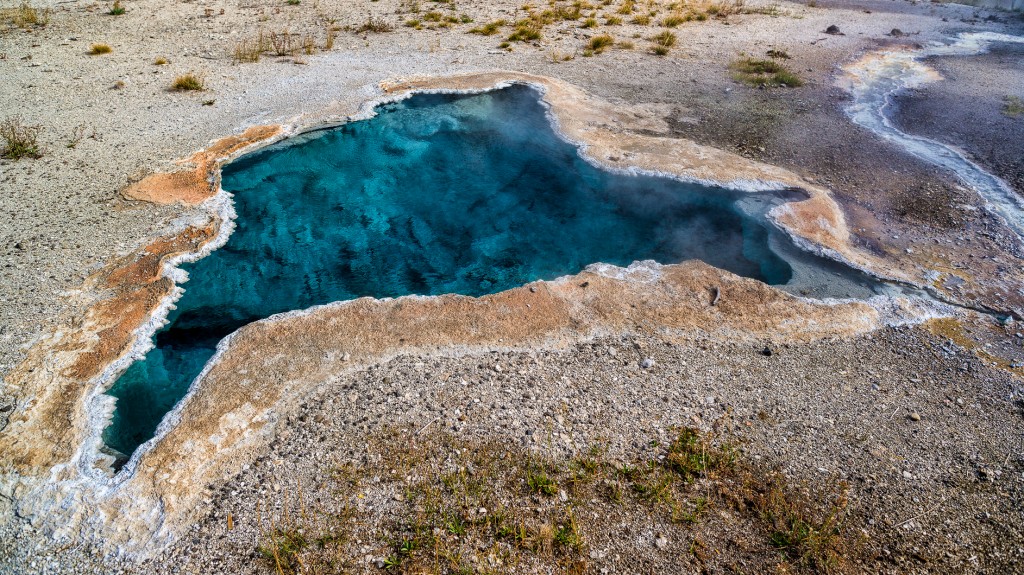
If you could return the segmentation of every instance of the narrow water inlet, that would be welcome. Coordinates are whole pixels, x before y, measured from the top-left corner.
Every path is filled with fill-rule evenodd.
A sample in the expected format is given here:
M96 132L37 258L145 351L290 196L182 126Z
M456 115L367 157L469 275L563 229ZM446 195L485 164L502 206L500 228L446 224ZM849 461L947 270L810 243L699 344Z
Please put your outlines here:
M955 174L962 182L980 195L990 211L1000 216L1019 237L1024 239L1024 199L1003 180L980 167L955 148L928 138L905 133L895 126L888 115L893 96L900 91L940 80L941 76L921 61L926 58L937 56L967 56L985 53L993 42L1024 43L1024 37L991 32L970 32L958 34L949 44L936 43L917 50L902 49L877 51L845 67L846 88L854 99L845 111L855 123L896 144L912 155Z
M181 266L190 276L166 326L155 335L155 347L119 377L108 392L118 400L112 420L102 440L123 459L153 435L161 419L179 401L213 355L218 341L243 326L277 313L366 296L377 298L452 293L477 296L575 273L596 262L619 265L649 259L668 264L693 259L805 295L820 297L866 297L882 289L879 283L856 271L799 250L765 215L773 206L802 197L797 191L751 193L681 182L667 177L613 172L592 165L554 131L537 92L526 85L515 86L475 95L416 95L404 101L379 106L375 118L302 135L240 158L222 169L222 187L235 196L236 228L226 245L199 261Z

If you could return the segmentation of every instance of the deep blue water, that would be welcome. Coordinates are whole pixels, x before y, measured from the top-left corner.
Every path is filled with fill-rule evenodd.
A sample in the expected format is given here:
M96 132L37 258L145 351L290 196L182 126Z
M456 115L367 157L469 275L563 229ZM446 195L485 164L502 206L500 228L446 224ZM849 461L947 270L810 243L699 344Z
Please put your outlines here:
M794 269L771 249L780 242L779 235L756 210L740 209L740 193L653 177L620 175L595 168L583 160L574 147L555 136L534 90L518 86L473 96L418 95L403 102L380 106L376 118L307 134L238 159L223 168L222 187L234 194L237 228L226 245L202 260L182 266L190 275L183 296L156 337L156 347L124 373L108 392L117 398L117 408L103 441L127 455L152 436L160 420L181 398L214 352L217 341L245 324L276 313L365 296L459 293L474 296L496 292L536 280L576 273L595 261L623 265L645 258L668 264L694 258L773 285L789 283Z

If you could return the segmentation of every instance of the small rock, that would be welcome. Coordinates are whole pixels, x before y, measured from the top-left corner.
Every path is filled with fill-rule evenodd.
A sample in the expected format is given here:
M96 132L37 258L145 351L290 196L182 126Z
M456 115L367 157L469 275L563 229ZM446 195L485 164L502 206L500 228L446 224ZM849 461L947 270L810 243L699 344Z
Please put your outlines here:
M917 411L910 413L909 417L911 420L916 422L921 420L921 416Z
M768 357L773 355L773 350L769 347L764 347L761 352L762 355Z
M889 35L893 37L900 37L904 35L904 33L898 28L894 28L890 31Z
M668 539L663 536L664 535L659 535L655 540L655 546L659 549L665 549L668 545Z
M648 369L654 366L655 365L655 361L651 358L646 358L640 362L640 367L643 369Z
M842 32L840 30L838 26L833 24L833 25L828 26L825 31L826 34L835 35L842 35Z

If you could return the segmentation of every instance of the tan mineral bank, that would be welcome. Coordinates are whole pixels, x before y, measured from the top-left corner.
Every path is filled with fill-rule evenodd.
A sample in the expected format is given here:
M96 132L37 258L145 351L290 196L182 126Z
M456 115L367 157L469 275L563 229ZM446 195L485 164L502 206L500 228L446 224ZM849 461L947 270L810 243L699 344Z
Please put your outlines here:
M1024 201L1024 82L1024 18L1012 10L896 0L812 2L620 0L542 3L396 0L21 2L0 4L0 573L1008 573L1024 571L1024 246L1016 231ZM800 197L772 208L765 217L802 251L888 287L869 299L814 299L695 261L592 266L567 276L476 298L455 294L333 302L252 322L225 338L188 393L125 464L102 441L116 404L104 391L145 352L188 283L178 266L223 247L234 231L232 197L221 188L220 168L233 159L308 131L367 120L378 106L420 93L479 93L517 84L535 87L557 132L595 166L760 194L797 189Z

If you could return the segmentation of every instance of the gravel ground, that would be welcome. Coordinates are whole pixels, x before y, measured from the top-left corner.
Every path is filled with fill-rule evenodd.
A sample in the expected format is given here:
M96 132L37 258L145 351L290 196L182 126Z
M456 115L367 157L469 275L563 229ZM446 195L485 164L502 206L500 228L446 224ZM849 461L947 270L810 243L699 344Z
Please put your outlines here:
M395 512L394 485L383 479L394 462L367 460L370 439L385 429L419 430L426 435L448 433L465 445L496 439L548 457L579 455L598 443L607 447L610 458L626 460L654 439L670 442L672 426L694 426L738 442L742 459L764 470L778 470L792 482L814 490L841 481L849 484L850 526L864 535L843 571L893 573L1011 573L1024 566L1021 497L1024 493L1024 454L1020 380L985 366L971 354L918 328L898 328L851 340L770 348L696 340L670 343L651 339L607 338L563 352L505 353L463 358L403 357L348 377L308 398L267 453L243 473L211 492L213 512L163 555L128 571L152 573L268 573L274 571L254 551L264 540L270 519L300 497L325 516L352 505L375 526ZM729 510L713 505L710 513L693 525L678 526L655 514L620 514L614 523L597 516L583 523L589 573L669 572L680 563L717 572L731 565L745 565L749 572L772 572L773 551L711 539L714 550L703 563L685 552L689 541L729 528ZM355 571L376 572L375 562L387 554L390 542L379 534L350 547ZM50 556L63 572L115 572L124 566L114 560L91 563L77 548ZM331 473L348 462L368 462L360 487L349 487ZM4 550L19 559L31 553L20 535ZM656 545L657 533L671 540L673 545Z
M408 18L406 2L230 3L132 0L123 16L108 16L106 6L83 2L57 3L49 26L23 31L7 27L0 34L0 108L42 127L43 159L0 162L0 373L10 371L35 339L80 315L91 297L75 292L91 269L144 243L180 211L122 200L121 188L224 135L306 113L307 123L352 113L386 77L503 68L561 77L610 100L670 104L677 134L795 170L832 187L847 213L862 246L914 267L907 249L925 244L980 277L956 296L967 302L1000 303L982 284L1019 261L1014 242L982 213L967 207L977 200L950 179L852 126L841 113L844 94L832 85L836 67L865 50L893 42L885 35L894 27L919 34L904 42L931 40L966 27L1020 30L1017 21L986 21L986 13L958 6L876 1L780 5L785 15L750 14L680 27L680 44L664 59L643 50L653 28L556 26L540 44L497 50L500 38L465 34L466 28L497 18L516 18L515 2L458 5L478 22L446 29L369 34L340 30L333 50L310 56L268 57L258 64L233 64L229 53L239 38L285 28L324 40L326 26L359 26L372 13L398 24ZM394 426L418 429L430 422L468 441L495 439L554 454L576 454L601 439L623 458L680 423L712 428L741 442L746 461L817 486L840 478L850 483L855 525L868 533L858 572L1014 572L1022 569L1020 380L919 329L772 350L705 341L606 340L568 352L503 353L473 358L401 358L349 379L309 400L266 457L211 495L212 514L174 547L147 565L98 556L86 543L56 550L0 502L0 573L267 572L267 565L252 556L259 534L257 505L277 504L275 487L299 477L325 507L340 504L330 485L316 481L325 467L350 459L370 435ZM634 538L596 521L590 537L595 572L671 571L678 558L652 542L659 529L682 541L724 521L717 513L688 531L641 516L626 518ZM1019 120L1005 137L985 127L1002 116L993 103L1009 88L970 80L971 59L936 63L954 81L926 88L950 102L980 101L976 131L959 130L979 154L1020 130ZM771 47L786 50L807 85L797 90L759 90L732 81L727 64L741 54L759 55ZM553 53L578 53L590 36L607 30L624 39L640 33L636 48L554 64ZM734 561L767 566L765 556L730 548L727 540L717 542L722 558L706 565L713 572ZM168 92L172 77L190 70L205 74L208 89L199 95ZM1020 351L1020 340L976 318L973 323L999 346ZM1002 66L999 52L981 59L980 74L997 79ZM368 494L367 508L388 511L382 491ZM93 42L108 42L114 51L104 56L85 55ZM559 432L551 447L534 442L540 429ZM385 551L383 541L366 541L373 562ZM844 37L821 34L830 23L842 26ZM990 164L999 171L1012 158L1007 151ZM225 533L226 513L232 512L236 528Z

